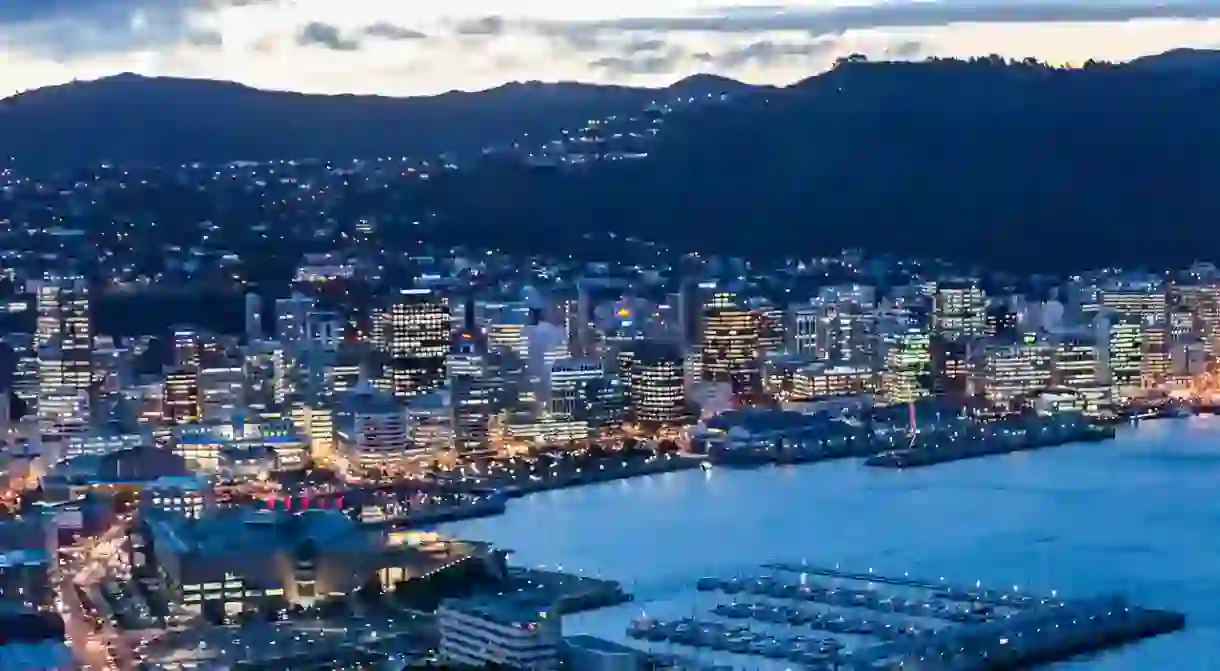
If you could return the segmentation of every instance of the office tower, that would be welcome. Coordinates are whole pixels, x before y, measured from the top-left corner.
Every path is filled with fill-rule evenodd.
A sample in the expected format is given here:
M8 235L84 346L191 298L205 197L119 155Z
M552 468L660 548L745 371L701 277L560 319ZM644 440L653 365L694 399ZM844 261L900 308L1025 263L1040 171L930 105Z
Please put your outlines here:
M450 349L453 331L449 300L428 289L399 290L378 318L382 323L375 346L389 358L382 375L397 397L412 397L425 394L438 388L445 379L445 358Z
M1143 322L1138 316L1118 315L1108 319L1102 319L1102 327L1098 336L1105 338L1107 349L1107 373L1112 395L1116 400L1126 398L1132 391L1140 386L1143 351Z
M257 293L246 293L244 300L244 332L246 339L250 342L260 340L264 337L262 322L262 299Z
M1192 285L1180 285L1174 288L1175 298L1178 305L1194 315L1200 326L1200 334L1205 350L1209 356L1214 357L1220 352L1220 283L1209 282Z
M313 350L330 351L337 351L343 342L345 323L342 317L337 312L323 311L312 311L306 317L306 348Z
M651 427L679 426L686 416L684 363L680 352L675 346L654 342L643 342L634 349L630 372L630 413L635 423Z
M729 382L739 399L751 397L760 389L759 352L760 320L756 312L744 308L728 306L715 302L721 307L712 307L705 311L701 349L703 379L708 381Z
M566 340L560 327L545 321L539 321L527 328L527 355L525 360L527 381L533 399L540 408L545 408L549 400L548 396L551 386L551 368L558 361L567 357Z
M245 372L242 366L233 364L203 366L198 373L198 402L200 419L204 421L230 421L242 412L246 406L245 399Z
M766 301L753 301L751 307L758 314L759 330L758 348L760 355L770 352L779 352L784 348L785 340L785 321L783 308Z
M1012 341L1016 339L1019 333L1017 313L1004 303L1000 303L989 306L986 310L984 334L989 339L1005 341Z
M930 340L932 377L932 391L934 395L958 399L963 399L971 395L970 343L963 339L946 339L940 336L933 336Z
M1134 317L1141 321L1151 321L1164 320L1167 312L1168 302L1165 288L1152 284L1121 284L1108 287L1102 291L1100 303L1103 309L1113 312Z
M1142 323L1141 344L1140 378L1141 384L1144 388L1151 388L1166 381L1170 368L1170 347L1172 340L1167 317L1155 320L1146 320Z
M823 359L828 358L828 324L830 320L828 313L830 309L820 305L804 304L794 304L789 307L789 327L787 331L788 347L792 353L805 357Z
M315 303L313 299L295 292L290 298L277 299L275 303L276 333L276 338L287 351L293 352L301 345L306 335L307 315L314 310Z
M983 292L977 281L969 278L938 283L933 295L932 326L932 334L948 340L982 336L984 332L985 322L985 300Z
M1073 391L1083 400L1082 407L1086 412L1096 412L1110 398L1109 385L1102 378L1107 367L1103 349L1099 349L1096 339L1077 335L1064 335L1059 338L1054 347L1051 363L1052 369L1052 385Z
M170 424L185 424L199 421L199 373L198 369L187 367L177 367L166 371L163 396L163 420Z
M1017 344L1003 344L991 345L986 349L982 382L985 395L993 404L1014 406L1031 395L1048 389L1052 382L1052 348L1040 343L1032 336Z
M37 315L36 348L38 352L39 390L54 390L65 389L87 391L92 384L92 329L89 311L89 289L84 277L47 277L38 288L36 304Z
M199 368L200 363L202 343L200 333L195 328L187 326L178 326L173 328L172 337L173 365L181 367Z
M469 326L458 331L446 363L449 378L454 450L465 452L485 450L489 445L491 418L497 411L497 387L499 382L493 373L485 337L479 332Z
M393 469L401 464L408 455L411 447L406 407L391 395L378 391L363 380L358 386L341 397L334 419L336 432L335 449L335 463L345 472L367 473Z
M878 378L876 371L866 366L838 365L829 365L823 361L797 368L792 375L791 389L787 392L788 400L798 402L818 401L830 398L871 394L877 392Z
M927 396L930 391L930 338L925 330L910 327L884 335L882 343L884 352L880 386L880 394L887 403L906 403Z

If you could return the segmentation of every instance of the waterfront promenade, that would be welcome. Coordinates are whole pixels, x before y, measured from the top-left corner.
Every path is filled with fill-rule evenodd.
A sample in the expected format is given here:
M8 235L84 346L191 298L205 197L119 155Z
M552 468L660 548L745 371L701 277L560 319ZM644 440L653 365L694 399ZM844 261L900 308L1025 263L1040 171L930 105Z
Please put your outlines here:
M1122 427L1113 442L975 459L910 471L863 468L857 460L743 471L680 472L537 494L513 502L505 516L452 524L444 529L461 537L491 541L516 551L515 561L620 580L638 599L630 605L574 616L567 629L621 639L625 623L642 612L659 617L689 617L693 605L683 594L699 576L749 571L764 562L807 559L811 564L843 566L893 575L909 574L958 583L1009 586L1077 598L1120 592L1141 605L1186 612L1188 630L1058 669L1211 671L1210 654L1220 646L1220 536L1204 532L1220 517L1220 500L1214 493L1220 478L1220 417L1142 422L1138 428Z

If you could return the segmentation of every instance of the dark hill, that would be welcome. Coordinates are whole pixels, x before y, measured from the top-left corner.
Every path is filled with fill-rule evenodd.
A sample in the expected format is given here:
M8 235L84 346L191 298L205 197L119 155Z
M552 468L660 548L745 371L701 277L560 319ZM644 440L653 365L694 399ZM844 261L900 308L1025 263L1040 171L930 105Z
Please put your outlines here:
M674 95L649 89L568 83L515 83L480 92L452 92L431 97L400 98L344 95L326 96L260 90L221 81L143 77L128 74L40 89L0 100L0 146L23 167L34 169L69 167L105 162L159 164L289 158L339 159L399 155L425 157L447 152L470 152L528 135L552 138L559 129L612 113L640 110L659 96L718 93L730 86L745 86L730 80L694 78L676 83Z
M764 255L807 255L860 245L883 251L975 260L1017 269L1072 269L1116 263L1184 263L1215 252L1213 231L1220 218L1220 78L1157 68L1092 64L1079 70L1054 69L1031 62L1012 64L993 58L968 62L940 60L921 63L850 63L786 89L760 91L725 105L703 107L675 119L647 160L563 173L520 172L459 176L435 185L452 222L491 235L497 223L512 220L519 240L536 227L550 231L614 231L664 240L683 247Z

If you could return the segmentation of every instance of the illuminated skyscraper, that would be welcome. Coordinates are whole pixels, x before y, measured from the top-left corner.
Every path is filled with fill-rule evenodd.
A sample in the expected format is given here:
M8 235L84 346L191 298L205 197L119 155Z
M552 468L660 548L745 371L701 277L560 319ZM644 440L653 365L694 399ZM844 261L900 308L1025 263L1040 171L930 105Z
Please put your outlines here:
M1143 351L1143 322L1139 317L1127 315L1120 315L1102 323L1108 325L1100 334L1107 344L1107 372L1113 398L1118 399L1126 397L1131 390L1140 386Z
M931 364L930 351L930 338L926 331L916 328L910 328L889 334L883 338L884 356L881 377L880 392L884 400L890 403L905 403L927 396L930 391Z
M47 277L38 289L36 347L38 353L40 390L63 390L88 391L92 382L92 329L89 311L89 292L86 280L82 277Z
M758 312L738 307L724 306L710 308L704 313L703 332L701 343L702 376L704 380L731 383L734 393L740 397L750 396L760 388L759 352L760 320Z
M995 345L987 348L983 380L984 391L990 401L998 405L1012 405L1024 398L1050 388L1052 381L1052 348L1037 342L1031 335L1024 342L1007 345Z
M189 367L178 367L167 372L165 378L165 386L163 396L163 419L169 424L185 424L199 421L199 370Z
M449 377L454 449L467 452L487 449L491 419L496 412L497 384L489 359L486 342L481 333L465 327L457 333L446 364Z
M956 280L938 284L933 297L932 330L934 335L949 340L983 335L985 326L985 300L983 292L975 280Z
M633 420L641 425L662 426L675 426L681 424L685 416L684 369L682 356L676 347L660 343L639 343L634 349L630 374L630 409Z
M439 387L445 378L445 358L449 352L452 338L452 317L448 300L428 289L399 290L387 308L377 316L381 323L377 331L376 347L390 358L383 375L387 378L389 388L399 397L412 397L427 393Z

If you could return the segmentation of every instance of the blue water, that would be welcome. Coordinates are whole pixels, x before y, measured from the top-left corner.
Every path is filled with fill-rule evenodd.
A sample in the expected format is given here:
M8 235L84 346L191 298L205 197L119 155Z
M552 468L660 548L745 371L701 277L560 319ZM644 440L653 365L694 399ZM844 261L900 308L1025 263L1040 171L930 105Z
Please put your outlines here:
M745 471L683 472L534 495L511 503L507 515L451 524L444 531L460 537L488 541L514 550L516 564L554 567L621 580L641 600L632 605L571 618L565 630L618 638L631 616L655 604L686 597L695 578L709 574L744 571L770 560L807 560L815 564L947 580L952 583L1021 588L1071 597L1123 592L1138 604L1179 610L1188 614L1188 630L1063 667L1104 671L1215 671L1220 657L1220 417L1145 422L1137 429L1124 429L1114 441L966 461L903 472L866 468L852 461Z

